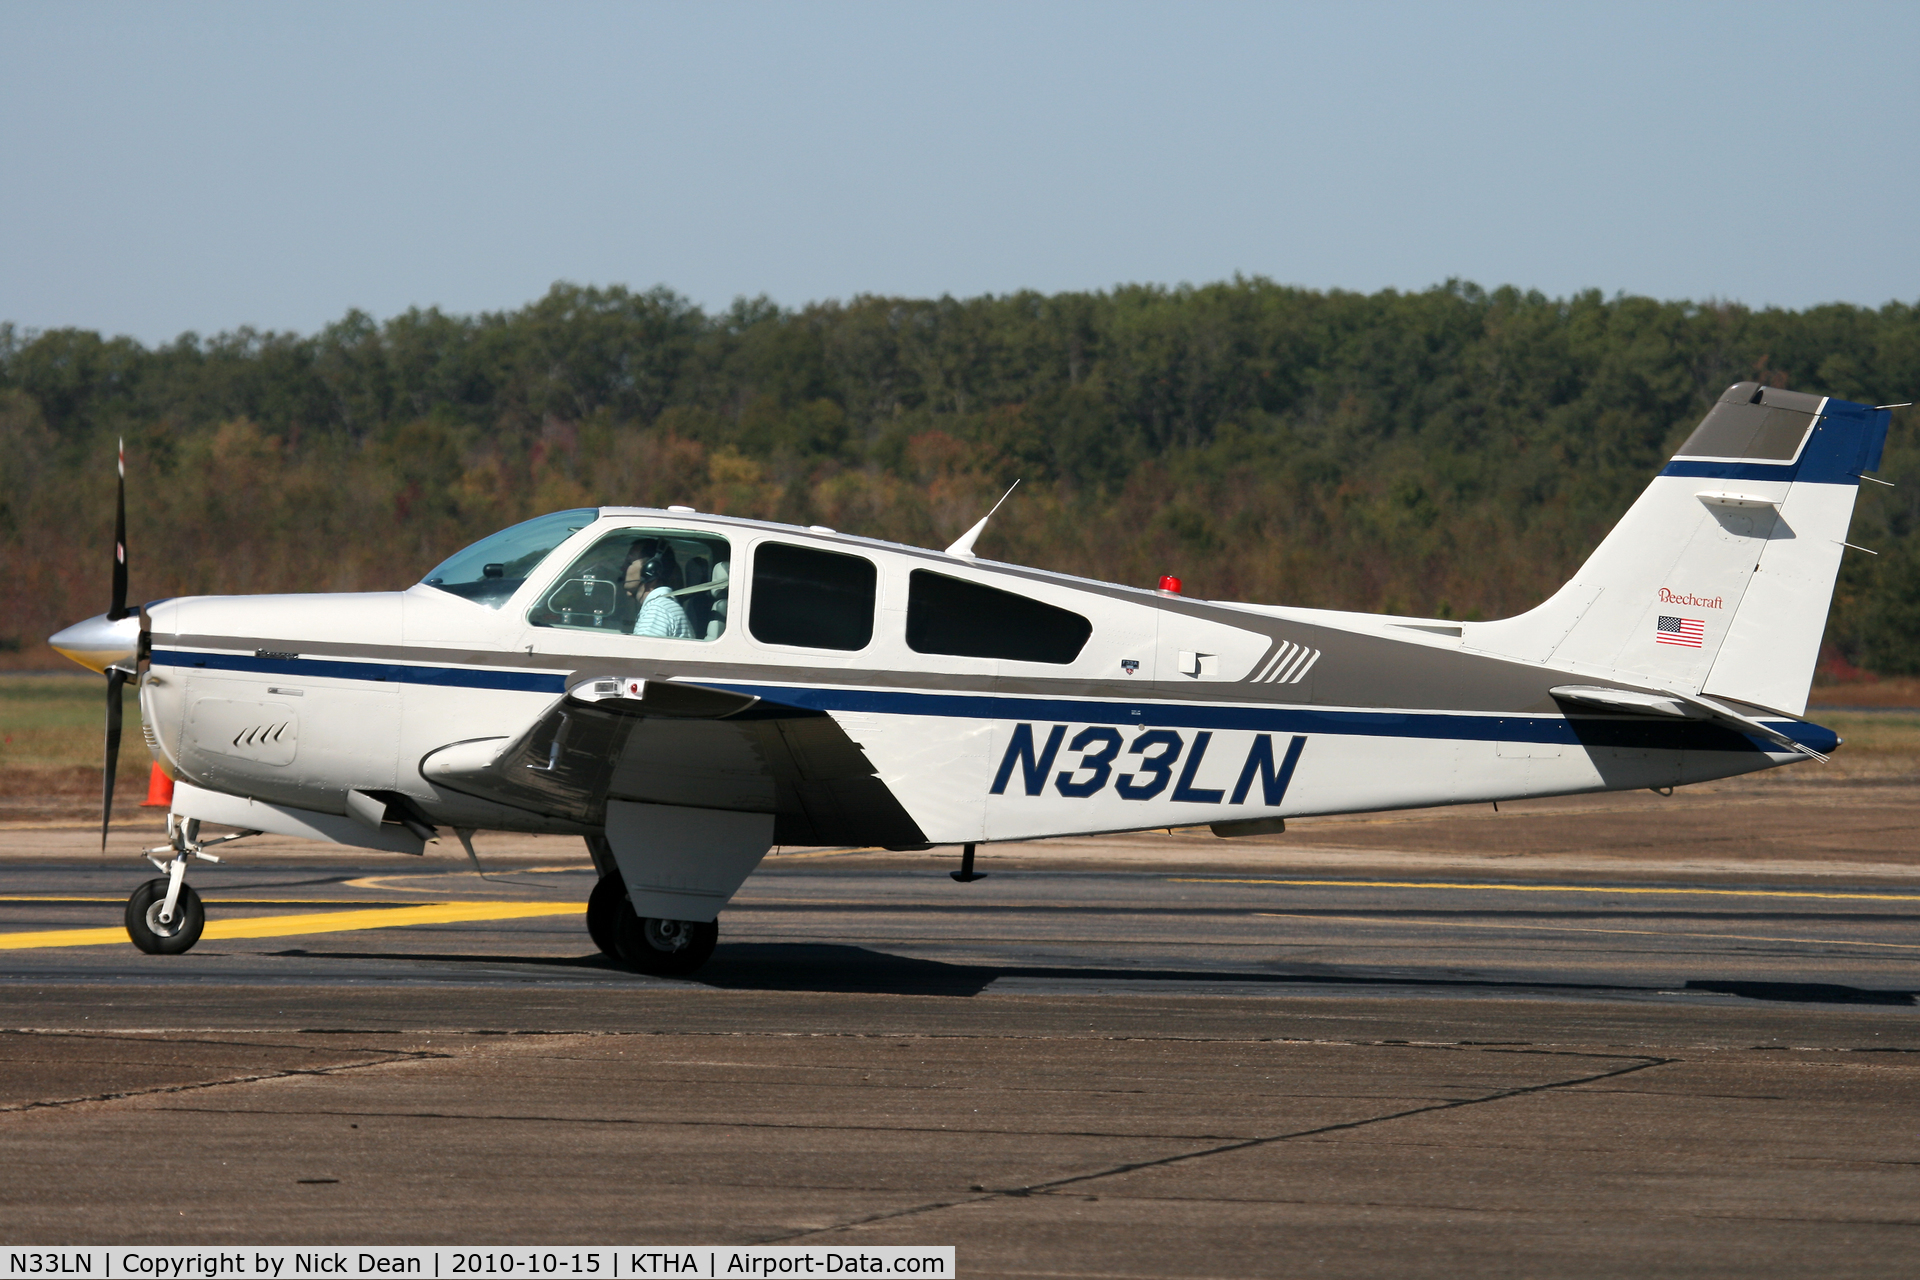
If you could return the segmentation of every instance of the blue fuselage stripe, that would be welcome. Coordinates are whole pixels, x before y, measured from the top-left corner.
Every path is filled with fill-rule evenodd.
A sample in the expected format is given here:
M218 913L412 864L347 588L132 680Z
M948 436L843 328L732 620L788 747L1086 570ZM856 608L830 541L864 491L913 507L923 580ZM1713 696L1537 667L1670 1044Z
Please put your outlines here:
M1492 716L1437 712L1329 710L1295 707L1256 707L1165 702L1026 698L1001 695L940 694L908 691L754 685L720 681L699 682L810 710L1080 724L1132 725L1144 727L1487 741L1509 741L1684 750L1755 751L1763 749L1744 735L1711 723L1643 718L1571 719L1561 716ZM1772 726L1819 751L1832 751L1838 737L1819 725L1791 721Z
M299 656L279 657L224 653L155 649L152 655L153 664L189 669L200 668L299 678L330 678L386 683L564 694L566 678L560 673L509 671L480 667L454 667L364 662Z
M1156 700L1055 699L1006 695L749 684L722 680L699 680L698 684L757 696L767 703L815 712L843 711L931 717L1304 734L1545 743L1675 750L1756 751L1764 749L1745 736L1713 724L1633 718L1603 719L1540 715L1501 716L1419 711L1334 710L1294 707L1201 704ZM507 671L493 668L380 663L300 656L268 656L155 648L154 665L303 678L329 678L393 684L564 694L567 677L559 672ZM1820 752L1831 752L1839 741L1831 731L1808 722L1782 721L1771 726Z

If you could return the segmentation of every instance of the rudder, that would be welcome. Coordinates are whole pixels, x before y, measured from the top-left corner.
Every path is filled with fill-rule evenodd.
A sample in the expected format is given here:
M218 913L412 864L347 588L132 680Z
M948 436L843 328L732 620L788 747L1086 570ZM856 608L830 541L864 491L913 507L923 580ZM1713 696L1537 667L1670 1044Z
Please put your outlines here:
M1743 382L1730 388L1568 584L1536 609L1509 619L1466 626L1463 640L1472 647L1601 674L1614 672L1798 715L1803 713L1862 472L1878 469L1890 411Z

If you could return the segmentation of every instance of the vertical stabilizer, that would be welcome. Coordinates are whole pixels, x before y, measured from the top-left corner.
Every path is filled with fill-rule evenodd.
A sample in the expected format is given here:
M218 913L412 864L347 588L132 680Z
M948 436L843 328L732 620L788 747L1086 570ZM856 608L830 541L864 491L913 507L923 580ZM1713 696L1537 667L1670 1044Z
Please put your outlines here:
M1639 678L1800 715L1804 709L1861 475L1878 467L1890 415L1885 410L1743 382L1730 388L1570 582L1540 607L1514 618L1466 626L1464 639L1471 647L1594 672Z

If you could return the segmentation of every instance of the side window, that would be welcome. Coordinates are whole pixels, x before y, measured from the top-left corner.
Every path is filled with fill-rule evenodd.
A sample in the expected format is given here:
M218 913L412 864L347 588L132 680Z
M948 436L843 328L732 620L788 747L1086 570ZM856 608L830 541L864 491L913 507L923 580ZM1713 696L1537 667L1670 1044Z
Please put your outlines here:
M866 648L872 637L877 581L876 565L863 557L782 543L763 543L755 550L749 628L754 638L767 643L852 651Z
M528 614L530 625L610 632L657 638L712 640L724 635L728 622L731 547L723 537L680 530L627 528L602 536L550 586Z
M914 570L910 576L906 632L907 643L915 652L1060 664L1071 663L1077 658L1093 630L1090 621L1082 615L1006 591L924 570Z

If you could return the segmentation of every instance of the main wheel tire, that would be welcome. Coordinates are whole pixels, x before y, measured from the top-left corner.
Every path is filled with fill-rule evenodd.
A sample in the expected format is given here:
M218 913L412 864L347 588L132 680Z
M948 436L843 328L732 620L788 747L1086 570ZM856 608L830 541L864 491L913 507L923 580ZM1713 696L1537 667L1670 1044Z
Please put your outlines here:
M639 917L629 908L623 912L615 937L619 956L634 971L655 976L686 976L698 970L711 956L717 943L718 922L688 922Z
M149 954L181 954L192 948L200 938L205 924L205 910L200 898L191 885L181 884L172 922L163 922L158 918L165 904L169 883L166 877L151 879L135 890L128 900L124 921L130 938L138 949Z
M590 893L585 914L586 927L594 943L602 953L615 959L620 959L617 943L617 933L621 914L632 915L624 885L619 875L607 875L600 878Z

